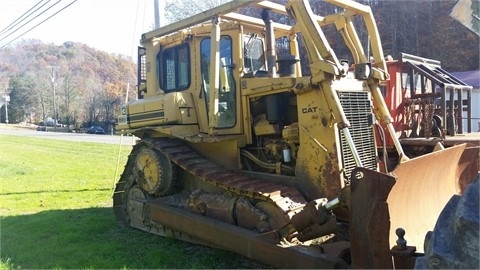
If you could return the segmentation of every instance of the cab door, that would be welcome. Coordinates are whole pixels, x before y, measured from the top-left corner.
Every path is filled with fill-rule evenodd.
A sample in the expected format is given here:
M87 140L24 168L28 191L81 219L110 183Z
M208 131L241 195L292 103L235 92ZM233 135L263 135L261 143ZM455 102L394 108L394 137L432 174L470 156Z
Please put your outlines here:
M199 48L200 74L200 88L198 108L203 120L200 124L200 132L207 133L218 135L237 134L242 134L241 108L239 88L238 85L240 80L239 76L241 65L239 62L239 42L234 42L234 37L238 37L238 31L225 31L220 37L218 44L218 54L216 57L212 52L212 41L210 36L202 38L198 44ZM219 66L219 73L215 79L219 80L218 90L215 86L215 82L211 82L212 78L211 70L212 62L216 58ZM212 124L212 115L216 119ZM215 102L214 107L210 102ZM211 95L216 95L213 99Z

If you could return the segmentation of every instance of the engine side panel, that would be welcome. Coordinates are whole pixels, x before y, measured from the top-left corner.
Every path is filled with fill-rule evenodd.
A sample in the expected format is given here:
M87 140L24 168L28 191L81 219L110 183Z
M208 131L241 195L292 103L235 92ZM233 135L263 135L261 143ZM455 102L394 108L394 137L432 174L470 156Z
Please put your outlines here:
M125 129L131 129L149 126L172 124L197 124L197 117L191 94L187 92L175 92L171 93L158 95L126 104L122 106L118 120L117 130Z

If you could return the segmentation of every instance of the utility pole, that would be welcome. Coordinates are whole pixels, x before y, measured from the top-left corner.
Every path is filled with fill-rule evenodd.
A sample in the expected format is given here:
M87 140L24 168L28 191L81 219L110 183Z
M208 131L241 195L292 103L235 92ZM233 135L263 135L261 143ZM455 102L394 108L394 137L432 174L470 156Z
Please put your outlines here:
M154 0L154 13L155 25L155 29L161 28L160 27L160 21L159 8L159 4L158 0Z
M9 90L8 85L9 85L8 80L6 81L2 80L1 84L0 84L3 89L4 89L4 93L0 95L0 120L1 118L1 108L5 103L5 122L7 126L9 122L8 117L8 102L10 101L10 97L8 93Z
M8 103L10 100L10 98L8 94L7 93L7 89L5 89L5 94L4 96L5 100L5 104L6 120L5 118L6 122L6 124L7 126L9 122L8 117Z
M51 68L52 70L51 78L53 86L53 108L54 114L53 112L54 124L54 131L56 131L57 124L58 118L56 107L56 94L55 75L55 69L59 69L58 68L57 66L47 66L47 68Z

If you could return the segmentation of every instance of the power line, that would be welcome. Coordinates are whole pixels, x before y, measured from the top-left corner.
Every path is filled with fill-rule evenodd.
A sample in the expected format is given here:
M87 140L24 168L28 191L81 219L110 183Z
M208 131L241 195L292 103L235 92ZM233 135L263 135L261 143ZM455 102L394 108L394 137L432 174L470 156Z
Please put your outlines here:
M31 13L29 14L28 13L43 1L44 0L40 0L39 2L32 7L27 11L20 16L15 20L3 29L0 32L0 34L4 34L2 33L7 32L14 27L30 16L31 14L35 12L49 2L51 1L49 0L46 3L39 7ZM25 16L25 18L21 18ZM27 13L28 15L26 15ZM20 22L17 22L18 21Z
M30 22L46 12L46 11L50 10L53 6L57 5L58 3L62 1L63 0L58 0L58 1L43 11L39 14L22 25L9 34L2 38L0 40L1 41L5 39L16 32L20 30L19 29L23 27ZM42 6L43 8L43 5Z
M59 13L60 12L69 7L77 1L78 0L75 0L69 4L56 12L31 28L26 31L9 42L1 47L0 48L1 49L5 47L11 43L29 32L43 23ZM54 4L54 5L58 3L58 2ZM60 3L61 0L59 0Z

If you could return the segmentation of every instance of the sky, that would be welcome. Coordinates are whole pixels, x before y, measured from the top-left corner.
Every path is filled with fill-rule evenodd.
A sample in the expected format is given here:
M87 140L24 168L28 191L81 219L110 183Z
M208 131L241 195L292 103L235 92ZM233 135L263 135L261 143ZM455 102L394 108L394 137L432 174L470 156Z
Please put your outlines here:
M154 0L148 0L18 0L0 0L0 48L27 31L24 35L14 41L10 45L23 39L32 38L39 39L46 43L52 43L60 45L68 41L84 43L96 49L110 53L122 54L136 59L136 53L141 34L153 30L154 26ZM6 29L8 26L37 4L39 3L31 12L45 3L45 5L11 29ZM55 15L52 15L63 7L67 7ZM49 10L42 14L37 15L53 5ZM28 31L37 24L39 25L32 30ZM160 0L160 5L163 5L164 0ZM28 21L38 15L38 17L29 22ZM51 15L51 18L40 24ZM17 30L22 24L26 25ZM164 9L160 7L160 12Z

